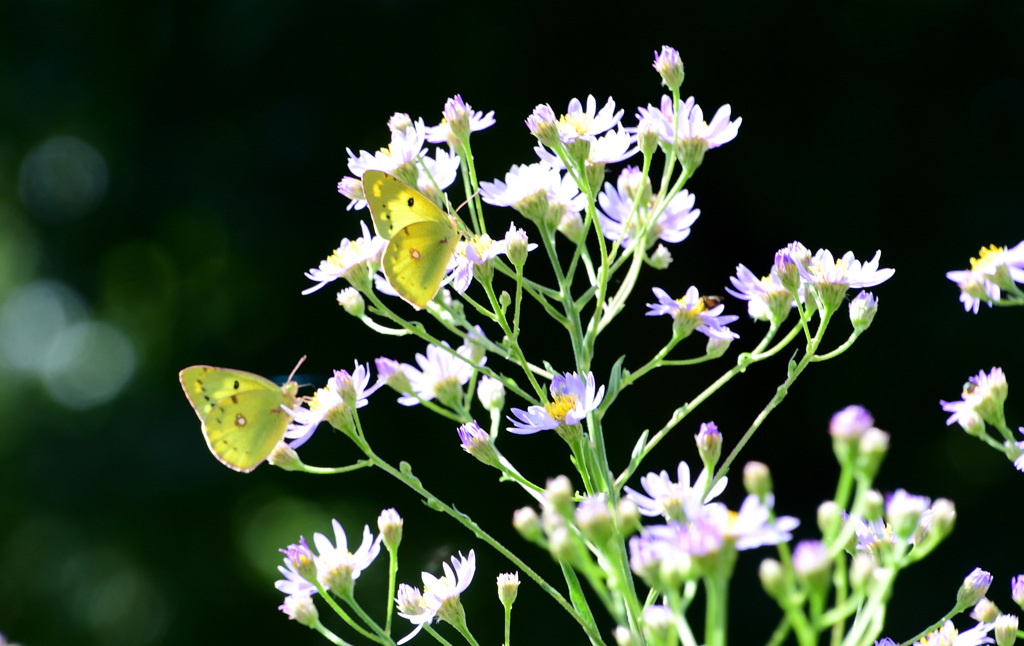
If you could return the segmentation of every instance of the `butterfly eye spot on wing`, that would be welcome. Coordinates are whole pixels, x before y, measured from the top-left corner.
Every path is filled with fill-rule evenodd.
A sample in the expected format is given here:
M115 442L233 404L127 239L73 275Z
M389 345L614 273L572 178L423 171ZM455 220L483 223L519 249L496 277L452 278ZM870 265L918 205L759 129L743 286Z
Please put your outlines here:
M414 260L419 260L420 258L420 253L417 249L413 248L410 248L409 253L410 257Z
M412 196L410 196L407 201L407 205L409 208L413 208L415 204L415 198Z
M236 426L241 427L245 426L248 423L246 418L242 413L236 414L235 423Z

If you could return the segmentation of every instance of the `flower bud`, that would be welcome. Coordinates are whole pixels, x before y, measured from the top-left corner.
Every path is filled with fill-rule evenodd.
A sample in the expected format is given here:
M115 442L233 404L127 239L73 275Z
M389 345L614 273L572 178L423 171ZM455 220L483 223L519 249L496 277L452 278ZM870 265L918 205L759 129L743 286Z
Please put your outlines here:
M506 255L510 261L515 267L520 268L524 265L531 246L528 241L528 237L525 229L517 229L514 225L510 225L509 231L505 234L506 250Z
M541 104L536 107L526 121L530 133L534 135L540 143L552 149L556 149L562 146L558 128L558 121L552 108L546 104Z
M1018 628L1018 617L1011 614L1001 614L995 620L995 625L994 632L997 646L1013 646L1016 640Z
M964 580L957 593L957 607L963 609L973 606L986 594L992 582L993 578L991 574L979 568L975 568Z
M803 540L798 543L793 552L793 566L796 577L799 582L813 592L820 595L826 593L829 587L831 563L824 545L820 540Z
M501 381L485 375L481 378L477 388L477 396L482 405L490 412L496 411L500 412L503 408L505 401L505 388Z
M382 511L377 520L377 525L383 542L385 546L390 552L394 552L398 547L402 539L404 521L394 508L389 508Z
M885 505L884 498L877 490L871 489L864 493L864 519L867 521L872 521L883 517Z
M641 529L640 516L639 509L635 502L625 497L620 499L616 509L616 519L621 531L624 535L628 535Z
M548 534L548 547L551 555L557 562L572 564L576 561L576 545L573 537L567 528L563 526L556 529Z
M889 434L877 428L870 428L859 439L857 467L862 474L873 479L886 455L889 447Z
M982 623L993 623L1000 613L998 608L995 603L983 596L975 605L969 616Z
M516 599L518 590L520 584L518 572L514 573L503 573L498 575L497 582L499 600L506 609L510 609Z
M647 259L648 265L657 270L666 270L673 260L671 253L665 246L659 243L655 249L654 253L650 254Z
M710 474L713 471L721 455L722 437L715 423L710 421L701 424L699 431L695 436L698 452L705 467Z
M318 624L318 612L309 594L304 595L287 595L279 609L283 612L291 619L304 626L312 627Z
M785 586L785 578L781 563L775 559L767 558L762 561L759 567L759 578L764 589L769 596L777 599L783 594Z
M752 461L744 464L743 475L743 481L745 489L747 493L756 495L758 499L763 501L766 495L772 491L772 483L771 476L768 466L760 462Z
M713 358L717 358L725 354L725 353L731 345L733 339L725 339L713 337L709 337L705 347L705 352L708 357Z
M542 535L542 529L539 516L533 508L529 507L524 507L515 511L513 517L513 526L522 537L528 541L533 542L537 542Z
M458 433L462 448L468 453L483 463L496 468L500 468L500 459L495 445L489 434L480 427L476 421L458 426Z
M1024 574L1013 577L1011 580L1011 598L1018 606L1024 609Z
M651 605L644 609L642 614L644 627L648 634L649 641L654 644L668 644L675 631L675 619L671 611L666 607L662 605Z
M396 112L389 119L387 123L390 132L394 133L399 132L404 132L413 126L413 122L408 114L404 113Z
M684 79L684 67L680 57L678 51L668 46L663 46L660 52L655 53L654 67L658 72L662 79L663 84L670 89L674 91L678 90L682 84Z
M575 523L585 538L598 546L604 546L612 536L614 532L614 522L607 501L604 496L599 494L595 496L587 496L577 507L575 513Z
M869 411L859 405L850 405L834 414L830 420L829 429L830 436L849 437L858 438L866 431L874 426L874 421Z
M911 495L903 489L899 489L891 495L886 505L886 519L892 528L894 534L901 540L905 541L915 534L921 517L929 507L930 500L922 496Z
M841 526L842 518L842 511L834 501L828 500L820 504L817 510L817 523L819 530L824 538L832 538L836 536Z
M363 316L365 312L365 302L362 295L358 291L352 287L346 287L338 292L337 297L338 302L348 314L358 318Z
M613 637L615 640L617 646L639 646L640 642L636 640L630 630L622 626L616 626L613 632Z
M267 459L268 463L287 471L295 471L304 469L305 466L299 457L296 451L289 446L283 439L276 445Z
M545 489L545 495L547 502L565 518L571 518L574 510L573 495L574 497L574 489L569 478L564 475L560 475L548 480Z
M849 311L851 322L856 332L861 333L870 326L877 311L878 301L871 292L862 291L850 301Z
M864 552L858 552L853 558L850 564L850 581L852 588L856 591L863 591L870 581L876 566L873 558L868 554Z

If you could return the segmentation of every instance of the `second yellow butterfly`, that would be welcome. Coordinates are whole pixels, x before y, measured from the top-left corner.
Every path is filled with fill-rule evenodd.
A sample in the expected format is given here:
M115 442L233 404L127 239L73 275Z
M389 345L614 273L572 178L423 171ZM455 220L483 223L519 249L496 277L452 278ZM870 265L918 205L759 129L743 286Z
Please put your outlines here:
M400 297L418 309L424 308L436 295L459 239L457 226L453 218L443 211L423 193L391 175L381 171L369 170L364 173L362 180L365 195L377 234L389 241L382 259L382 266L386 277Z

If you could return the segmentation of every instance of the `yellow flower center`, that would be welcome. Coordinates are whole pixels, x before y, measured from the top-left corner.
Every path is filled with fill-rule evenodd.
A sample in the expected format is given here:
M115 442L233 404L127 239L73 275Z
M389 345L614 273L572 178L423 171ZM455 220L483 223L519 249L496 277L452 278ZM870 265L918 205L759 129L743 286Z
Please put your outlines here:
M545 409L553 419L564 423L566 415L576 407L579 401L575 394L558 395L551 403L545 405Z
M975 271L986 266L999 263L999 259L1005 248L993 244L986 248L984 247L980 249L978 258L971 258L971 269Z
M563 115L559 118L559 125L560 129L567 128L573 129L579 134L585 134L590 131L593 124L591 117L585 113L581 112L575 112L575 113Z

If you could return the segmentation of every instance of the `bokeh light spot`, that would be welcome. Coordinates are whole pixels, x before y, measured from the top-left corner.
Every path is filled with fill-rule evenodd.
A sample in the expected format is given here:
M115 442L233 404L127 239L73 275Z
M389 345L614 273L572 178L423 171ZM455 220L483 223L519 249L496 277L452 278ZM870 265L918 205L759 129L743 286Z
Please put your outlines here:
M34 374L43 372L42 359L54 341L65 328L85 317L85 305L81 297L69 287L61 283L43 280L30 283L12 293L0 310L0 363Z
M92 146L79 138L68 136L57 136L47 140L29 152L22 165L19 180L19 194L26 207L41 220L51 222L63 222L77 219L91 212L106 195L109 179L107 163L103 156Z
M105 403L116 397L127 384L134 373L136 360L134 348L125 334L119 329L107 323L94 321L84 321L69 326L60 332L49 347L44 364L44 379L51 396L66 407L79 410L86 409Z

